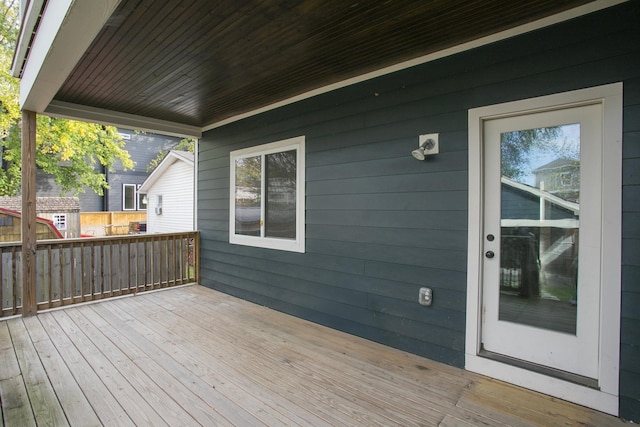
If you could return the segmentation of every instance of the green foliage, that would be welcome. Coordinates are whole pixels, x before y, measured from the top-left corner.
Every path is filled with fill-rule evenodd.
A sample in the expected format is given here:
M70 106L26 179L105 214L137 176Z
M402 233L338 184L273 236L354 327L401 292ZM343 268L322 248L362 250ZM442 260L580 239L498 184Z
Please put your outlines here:
M101 196L108 185L98 165L112 171L115 163L119 160L125 170L133 167L133 163L124 147L124 142L114 127L43 116L38 116L36 132L36 163L39 168L52 175L64 193L77 194L84 191L86 186ZM18 33L18 1L2 0L0 15L1 22L0 29L0 151L2 157L0 164L0 196L16 194L20 190L21 170L21 115L19 105L19 81L11 75L10 69Z
M521 130L503 133L501 141L501 175L515 180L526 174L526 167L528 158L531 151L534 146L539 149L552 149L551 142L560 135L561 131L560 127L552 127L538 128L526 130Z
M192 152L196 151L195 150L195 140L191 138L185 138L180 141L177 145L173 147L173 150ZM154 158L150 162L146 169L146 172L149 173L153 171L162 161L169 152L166 150L160 150Z

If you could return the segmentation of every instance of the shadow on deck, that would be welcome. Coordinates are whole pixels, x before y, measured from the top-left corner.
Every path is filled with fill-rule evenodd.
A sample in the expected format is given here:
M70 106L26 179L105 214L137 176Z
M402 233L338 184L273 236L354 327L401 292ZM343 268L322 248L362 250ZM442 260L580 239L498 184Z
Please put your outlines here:
M181 287L51 311L27 318L15 318L0 322L0 397L4 426L53 425L60 426L125 425L227 425L246 426L265 425L346 426L353 425L509 426L558 425L622 426L620 419L438 363L293 317L196 285Z

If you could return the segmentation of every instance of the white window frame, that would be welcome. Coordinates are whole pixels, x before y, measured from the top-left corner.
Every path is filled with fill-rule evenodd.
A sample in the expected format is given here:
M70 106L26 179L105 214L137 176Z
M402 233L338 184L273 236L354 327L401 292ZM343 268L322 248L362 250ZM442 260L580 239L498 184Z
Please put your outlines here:
M157 196L156 194L156 199L155 214L158 215L162 215L163 209L163 195L159 194Z
M139 211L144 210L146 212L147 208L141 201L141 196L144 195L138 191L142 184L122 184L122 211ZM126 188L133 187L134 194L133 199L134 204L133 208L126 208Z
M58 214L53 214L53 220L52 220L55 227L60 231L66 231L68 222L67 219L67 214L63 213L56 213Z
M137 206L137 193L136 184L122 184L122 210L125 211L135 211ZM133 187L133 208L127 208L126 203L126 194L127 190L125 190L129 187Z
M136 206L137 210L142 211L146 211L147 209L147 204L143 203L143 199L147 196L146 195L145 193L141 193L139 190L142 184L138 184L137 186L136 184Z
M229 220L229 243L234 244L281 250L304 253L305 249L305 136L301 136L257 146L230 152L230 197ZM236 160L240 158L262 156L264 163L264 155L282 152L296 149L296 239L264 237L264 224L261 225L261 236L255 236L239 235L235 233L235 199L236 187L235 183L236 167ZM262 197L261 212L264 213L264 197ZM262 179L262 194L264 194L264 179ZM260 218L265 218L262 213Z

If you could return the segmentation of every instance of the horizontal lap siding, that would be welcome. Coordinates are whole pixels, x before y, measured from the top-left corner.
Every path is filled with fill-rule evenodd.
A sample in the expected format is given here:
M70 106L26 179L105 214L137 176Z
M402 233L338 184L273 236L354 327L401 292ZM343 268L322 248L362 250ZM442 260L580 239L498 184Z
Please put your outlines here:
M202 241L202 284L317 322L457 366L463 366L466 308L468 117L469 108L621 81L625 83L623 293L622 365L623 414L633 412L640 394L639 344L640 254L640 187L637 169L640 164L640 56L638 3L634 2L566 23L368 81L290 105L204 133L199 151L199 225ZM229 151L305 134L306 138L306 253L302 254L228 245L229 200ZM409 154L418 145L418 134L439 132L440 154L420 163ZM418 289L424 285L435 289L432 308L418 305Z
M193 230L193 186L194 180L193 167L185 162L178 160L169 166L151 187L148 192L147 229L148 233L161 233ZM160 194L162 198L162 214L156 214L157 198Z
M623 236L622 249L622 311L621 334L621 372L620 376L621 416L629 420L640 421L640 73L625 82L624 96L623 139L623 199L622 232ZM640 46L640 37L636 33L635 41Z

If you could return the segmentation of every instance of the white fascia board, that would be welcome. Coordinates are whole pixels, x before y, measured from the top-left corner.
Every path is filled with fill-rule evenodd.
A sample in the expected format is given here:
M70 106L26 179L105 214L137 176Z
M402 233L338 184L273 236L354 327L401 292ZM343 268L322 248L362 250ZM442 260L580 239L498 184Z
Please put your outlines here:
M16 48L14 54L11 69L11 73L14 77L19 78L22 71L23 62L27 59L26 57L32 35L41 12L45 0L33 0L29 2L26 12L25 11L23 16Z
M596 0L590 3L541 19L506 30L423 56L374 71L326 86L244 113L204 126L202 132L213 129L265 112L335 90L346 87L382 76L423 64L499 41L504 40L575 18L629 1L630 0Z
M177 161L177 157L173 156L172 157L170 152L155 169L151 173L143 182L137 190L142 193L147 193L168 167Z
M169 151L169 152L161 162L151 173L144 181L140 186L138 190L139 192L146 193L150 190L154 183L168 170L170 166L177 162L181 161L187 164L192 167L194 166L194 162L178 154L173 151Z
M124 128L150 132L179 137L201 138L202 133L201 128L196 126L187 125L180 123L167 121L136 115L109 110L69 103L53 100L43 112L47 115L110 125Z
M42 14L41 21L34 38L21 77L20 92L20 105L22 109L42 113L72 71L75 66L112 14L120 0L99 0L85 1L63 0L49 0Z

